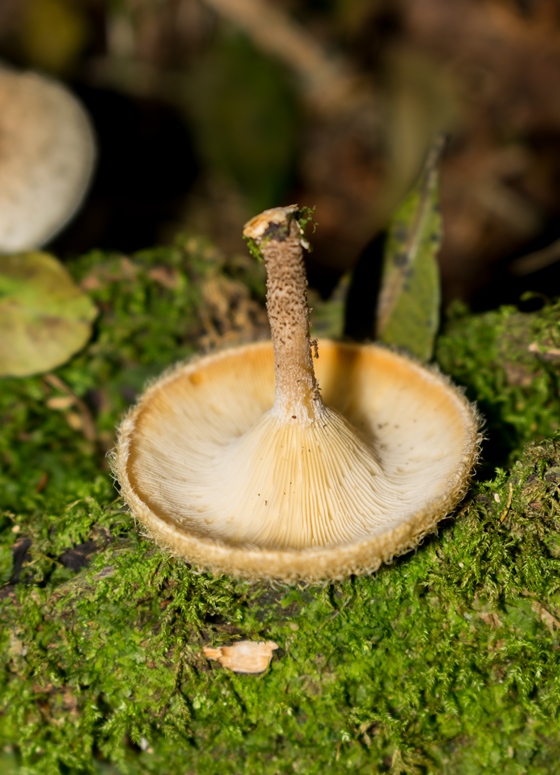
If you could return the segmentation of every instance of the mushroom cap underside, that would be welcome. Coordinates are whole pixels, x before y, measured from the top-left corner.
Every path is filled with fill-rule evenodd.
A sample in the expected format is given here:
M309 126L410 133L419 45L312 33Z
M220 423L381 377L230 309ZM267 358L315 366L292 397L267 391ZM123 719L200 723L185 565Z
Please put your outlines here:
M123 495L134 515L160 545L200 566L244 577L312 581L374 571L383 563L415 546L464 496L478 451L478 418L472 406L443 376L383 347L321 341L315 368L327 412L324 422L291 425L274 417L275 372L272 344L264 342L224 351L175 367L151 386L121 425L115 466Z

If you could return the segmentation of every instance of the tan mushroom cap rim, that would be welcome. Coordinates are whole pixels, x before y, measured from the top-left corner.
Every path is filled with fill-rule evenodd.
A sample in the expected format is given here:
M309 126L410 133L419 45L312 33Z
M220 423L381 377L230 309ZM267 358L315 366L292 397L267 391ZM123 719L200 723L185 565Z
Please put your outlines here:
M327 454L326 467L332 475L328 482L321 464L324 459L323 423L286 425L274 419L275 376L273 346L267 341L217 353L174 368L151 386L121 425L114 463L124 497L135 516L159 545L199 566L244 577L313 582L375 571L381 563L416 546L464 496L478 452L478 419L475 410L446 378L396 353L374 345L354 345L321 340L315 368L324 403L358 452L358 463L339 450ZM298 512L304 514L304 537L296 537L289 519ZM366 496L355 495L367 474ZM333 525L340 511L342 527Z

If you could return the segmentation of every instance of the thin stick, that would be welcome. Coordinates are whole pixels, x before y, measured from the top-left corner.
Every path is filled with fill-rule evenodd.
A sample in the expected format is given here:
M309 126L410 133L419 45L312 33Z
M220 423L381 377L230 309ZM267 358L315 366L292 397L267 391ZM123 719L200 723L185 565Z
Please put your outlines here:
M301 78L310 102L322 113L333 115L355 109L368 103L372 106L373 102L370 90L342 58L329 56L317 41L273 3L260 0L203 0L207 5L244 31L259 48L278 57Z
M54 374L49 373L44 375L43 379L51 386L59 390L72 398L74 404L79 411L82 422L82 431L86 440L94 442L97 440L97 435L95 423L91 414L87 406L71 389L64 381Z

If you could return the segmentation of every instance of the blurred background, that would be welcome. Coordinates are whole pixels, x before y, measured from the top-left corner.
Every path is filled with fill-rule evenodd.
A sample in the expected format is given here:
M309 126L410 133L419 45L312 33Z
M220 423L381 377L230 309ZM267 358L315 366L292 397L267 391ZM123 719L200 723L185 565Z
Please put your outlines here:
M20 68L40 70L64 81L81 99L92 117L100 152L94 183L80 213L50 247L64 259L96 247L127 252L172 241L177 233L204 232L228 253L243 250L241 224L262 209L282 204L316 205L317 228L309 261L311 283L326 297L342 274L364 256L373 262L387 218L417 176L433 135L442 130L449 135L442 165L442 205L446 235L440 257L444 303L460 298L479 310L517 301L526 289L552 297L560 291L560 4L553 0L343 0L3 0L0 4L0 59Z

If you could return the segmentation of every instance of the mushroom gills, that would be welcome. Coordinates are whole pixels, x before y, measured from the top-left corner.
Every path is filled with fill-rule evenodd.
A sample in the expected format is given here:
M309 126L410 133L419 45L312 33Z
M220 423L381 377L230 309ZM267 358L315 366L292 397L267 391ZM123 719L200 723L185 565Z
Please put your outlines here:
M323 416L308 424L288 423L278 419L272 409L249 431L216 453L214 472L218 485L206 500L206 511L215 515L211 520L214 530L227 542L287 549L296 549L345 543L367 534L378 524L383 510L381 493L385 489L381 468L373 453L337 411L326 408Z
M161 517L194 534L230 545L286 550L346 545L394 528L450 488L462 448L456 439L462 435L460 400L447 390L442 379L385 350L322 342L317 369L327 406L314 422L285 421L274 412L274 373L272 347L264 343L209 357L184 368L157 389L138 416L136 441L132 445L128 464L130 478L140 497ZM351 374L355 367L365 375L360 379ZM408 383L415 383L412 400Z

